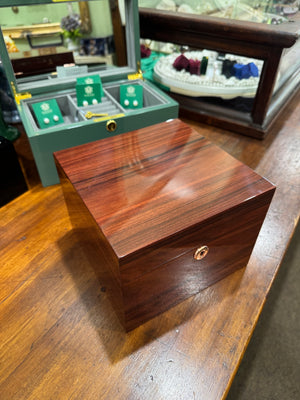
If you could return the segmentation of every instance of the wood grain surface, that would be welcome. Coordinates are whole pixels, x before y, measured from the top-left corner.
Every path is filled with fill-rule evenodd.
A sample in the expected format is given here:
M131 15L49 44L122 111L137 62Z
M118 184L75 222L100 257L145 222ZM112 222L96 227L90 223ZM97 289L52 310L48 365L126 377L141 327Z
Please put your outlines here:
M248 265L128 334L124 333L114 313L101 277L96 275L94 267L94 250L86 243L81 243L73 233L60 185L44 188L37 186L1 209L0 245L0 397L5 400L18 399L42 400L47 399L80 399L177 400L224 399L246 348L299 218L299 182L300 94L286 108L265 140L260 141L222 130L191 122L199 133L272 181L277 187L274 197Z
M220 51L224 49L223 44L230 41L234 48L241 49L241 41L249 44L249 48L253 50L257 47L259 52L260 45L287 47L291 47L297 41L297 24L282 24L278 26L265 24L258 24L254 22L237 20L226 18L220 18L207 15L199 15L154 9L140 7L139 11L141 28L142 33L141 37L150 38L156 34L158 39L163 40L163 34L167 42L170 37L170 32L178 42L184 44L182 36L187 34L191 34L191 40L200 33L207 41L215 39L214 43L216 47L219 40ZM163 30L159 31L160 26L164 26ZM197 47L197 41L193 42ZM176 31L173 27L177 27Z
M126 330L132 329L219 280L238 269L246 265L273 195L274 187L269 182L210 142L182 121L176 119L148 127L88 144L56 152L54 156L59 167L68 208L75 228L85 232L96 239L95 247L103 246L97 258L100 269L104 259L108 261L106 266L116 277L116 284L121 286L121 299L117 302L122 305ZM204 244L209 250L204 260L194 260L194 253Z

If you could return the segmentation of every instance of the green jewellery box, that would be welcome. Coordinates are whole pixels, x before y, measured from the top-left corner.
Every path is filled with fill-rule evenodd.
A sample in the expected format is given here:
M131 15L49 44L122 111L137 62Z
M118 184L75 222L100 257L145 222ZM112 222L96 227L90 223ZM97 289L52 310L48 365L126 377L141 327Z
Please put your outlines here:
M47 186L60 183L53 156L54 152L162 122L178 117L178 104L154 85L144 80L140 68L140 50L139 17L137 0L124 0L124 9L119 10L118 1L101 0L79 1L51 0L5 0L0 2L0 21L1 27L0 48L1 60L11 87L33 154L43 186ZM32 76L16 70L16 58L31 62L29 69L34 70L38 62L45 59L51 64L52 59L59 60L53 71L42 71ZM76 41L79 46L75 51L68 48L70 39L66 39L66 30L76 26L80 24L81 37ZM133 86L138 96L138 102L121 101L120 87ZM94 89L93 96L85 101L79 93ZM71 55L75 64L65 63L65 54ZM92 85L80 87L87 80L88 84L93 80ZM60 24L67 19L67 24Z

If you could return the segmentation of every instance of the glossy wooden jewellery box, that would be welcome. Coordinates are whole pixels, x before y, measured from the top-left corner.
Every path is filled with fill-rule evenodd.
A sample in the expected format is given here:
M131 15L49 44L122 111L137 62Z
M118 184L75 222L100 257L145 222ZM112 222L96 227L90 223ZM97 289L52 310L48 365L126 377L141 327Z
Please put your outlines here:
M96 249L95 264L99 270L105 270L106 277L110 277L110 288L117 312L126 330L130 330L221 279L238 269L246 266L275 190L274 186L252 170L217 147L178 119L170 121L70 149L60 151L54 154L57 164L67 205L74 229Z
M22 121L30 143L42 184L45 186L60 183L53 158L53 152L70 147L126 132L177 117L178 113L178 104L149 82L144 81L139 67L140 63L139 22L137 0L125 0L125 18L126 50L127 66L117 66L108 64L95 66L87 65L76 65L71 75L71 69L64 70L62 75L45 74L33 77L20 78L16 79L2 34L0 40L1 58L6 74L11 85ZM76 84L78 78L95 76L95 74L100 76L103 87L103 94L102 101L96 104L79 105L76 96ZM62 116L54 126L40 126L36 117L34 107L38 104L45 104L47 108L54 99ZM125 84L142 87L142 108L126 108L120 101L120 86ZM0 6L9 8L13 5L18 6L19 14L26 8L26 16L30 15L29 8L34 7L48 6L54 7L63 6L67 9L67 4L62 4L65 0L15 0L14 2L2 1ZM91 0L86 2L91 8L95 2L99 4L98 12L101 18L101 2ZM49 118L44 118L45 123L54 122ZM121 39L115 36L115 41ZM53 118L58 118L55 112ZM26 35L25 30L22 34Z

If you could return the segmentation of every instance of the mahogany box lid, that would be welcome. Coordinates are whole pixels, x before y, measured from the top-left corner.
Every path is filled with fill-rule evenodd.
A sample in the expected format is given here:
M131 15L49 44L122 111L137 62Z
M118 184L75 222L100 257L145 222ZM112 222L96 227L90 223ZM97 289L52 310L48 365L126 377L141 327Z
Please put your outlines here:
M274 186L251 169L208 141L187 125L176 119L148 127L54 153L56 160L91 214L119 259L125 258L146 248L157 245L167 238L177 238L213 217L219 216L242 204L246 207L248 201L269 191L274 192Z

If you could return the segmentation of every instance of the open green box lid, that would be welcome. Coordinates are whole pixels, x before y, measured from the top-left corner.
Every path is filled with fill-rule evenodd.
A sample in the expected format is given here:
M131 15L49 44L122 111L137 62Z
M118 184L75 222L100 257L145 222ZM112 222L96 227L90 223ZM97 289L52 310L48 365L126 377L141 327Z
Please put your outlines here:
M123 31L117 0L91 0L87 1L47 0L2 0L0 3L0 15L5 16L5 12L11 14L11 18L5 17L4 22L0 20L1 27L0 44L1 59L8 79L17 102L21 99L33 95L41 94L74 88L76 84L76 79L80 76L92 75L98 73L103 83L124 79L141 77L140 72L140 65L139 20L137 0L124 0L124 10L122 10L123 21L125 28L125 35L127 64L123 66L109 65L88 66L88 72L84 71L80 75L59 77L52 74L45 74L32 77L22 78L16 78L10 57L8 53L4 38L7 32L17 31L20 38L26 39L27 34L36 30L37 23L33 22L22 28L17 20L23 15L25 15L28 22L29 16L34 14L33 9L43 5L46 13L46 7L58 7L63 10L63 17L68 15L68 7L73 6L76 12L84 7L84 11L88 10L89 18L93 21L93 25L101 26L101 18L108 20L107 13L112 11L112 15L117 9L117 13L111 20L111 35L113 35L116 24L119 32ZM43 23L44 26L48 26L55 27L58 32L60 29L61 15L55 23ZM91 33L83 36L93 37ZM80 17L86 18L85 14ZM93 12L95 8L98 12ZM116 43L116 48L120 43ZM101 11L103 6L103 14Z

